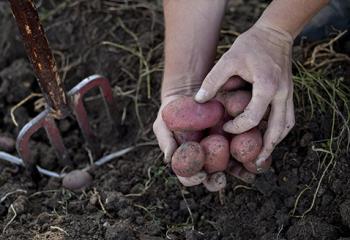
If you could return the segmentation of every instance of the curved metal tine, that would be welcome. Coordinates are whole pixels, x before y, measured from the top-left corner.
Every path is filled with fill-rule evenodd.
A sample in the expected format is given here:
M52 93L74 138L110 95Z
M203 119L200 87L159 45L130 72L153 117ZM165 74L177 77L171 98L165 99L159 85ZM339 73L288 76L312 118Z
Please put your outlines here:
M49 111L46 108L46 110L42 112L37 116L25 125L21 130L17 138L16 145L17 150L25 165L27 169L28 169L33 180L36 181L40 180L40 174L37 169L36 166L36 161L32 157L29 141L30 141L31 136L41 128L43 127L43 124L45 120L45 118Z
M55 121L53 117L49 114L48 114L45 119L44 127L47 134L50 142L53 147L54 147L57 158L61 161L61 166L73 165L72 164L68 152L64 145L62 137Z
M83 99L85 94L92 89L99 87L102 93L104 101L106 105L107 114L110 119L113 126L114 126L115 122L113 118L115 115L115 106L113 102L113 95L111 87L107 78L99 75L92 75L82 81L72 89L70 90L68 94L71 98L71 107L81 129L84 137L86 141L94 151L98 151L100 146L97 146L95 141L96 137L91 128L89 122L86 110L85 109Z
M40 175L36 167L36 161L32 157L30 146L30 140L34 133L36 133L39 129L44 128L48 136L49 140L51 144L55 149L57 158L63 161L63 163L70 162L69 159L68 153L63 143L63 141L58 128L51 115L49 109L46 109L25 125L21 130L17 138L17 142L16 144L17 150L31 174L32 178L36 181L40 179Z

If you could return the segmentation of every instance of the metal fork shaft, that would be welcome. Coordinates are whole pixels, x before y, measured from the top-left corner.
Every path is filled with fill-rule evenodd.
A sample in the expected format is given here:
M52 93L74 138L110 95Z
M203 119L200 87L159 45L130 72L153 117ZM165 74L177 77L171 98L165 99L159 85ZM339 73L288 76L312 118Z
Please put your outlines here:
M67 97L64 91L63 83L58 74L56 62L51 51L36 9L32 0L9 0L14 15L26 49L29 58L32 64L41 89L48 105L49 105L51 115L58 119L64 117L69 112L68 109Z

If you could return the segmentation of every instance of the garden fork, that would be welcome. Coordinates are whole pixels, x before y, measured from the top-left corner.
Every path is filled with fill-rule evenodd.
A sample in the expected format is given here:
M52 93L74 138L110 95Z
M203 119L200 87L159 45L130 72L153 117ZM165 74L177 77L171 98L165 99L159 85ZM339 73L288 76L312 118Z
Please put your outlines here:
M51 51L36 9L32 0L9 0L15 18L24 43L27 54L31 62L40 87L47 104L46 109L24 126L19 133L17 140L17 150L24 162L32 177L36 180L40 177L36 166L36 162L32 155L29 142L33 134L40 129L44 128L51 144L55 150L57 157L64 163L71 162L66 148L55 120L59 120L69 116L74 115L78 123L90 151L96 154L99 152L99 146L96 142L96 138L90 126L88 119L87 112L84 106L83 98L86 93L92 89L99 88L102 94L107 110L107 114L113 125L115 124L115 107L112 94L112 89L108 80L102 76L96 75L91 76L83 80L66 94L64 90L63 83L59 76L55 60Z

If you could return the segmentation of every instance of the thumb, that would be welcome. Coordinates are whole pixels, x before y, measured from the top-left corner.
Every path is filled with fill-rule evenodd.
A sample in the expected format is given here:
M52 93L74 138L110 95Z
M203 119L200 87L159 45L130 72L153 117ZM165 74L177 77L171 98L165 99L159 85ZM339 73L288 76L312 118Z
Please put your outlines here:
M226 82L231 76L235 75L235 72L232 67L232 64L227 64L227 61L222 58L220 58L220 59L217 63L207 75L204 80L200 88L195 97L195 100L200 103L203 103L211 99L215 96L217 92Z

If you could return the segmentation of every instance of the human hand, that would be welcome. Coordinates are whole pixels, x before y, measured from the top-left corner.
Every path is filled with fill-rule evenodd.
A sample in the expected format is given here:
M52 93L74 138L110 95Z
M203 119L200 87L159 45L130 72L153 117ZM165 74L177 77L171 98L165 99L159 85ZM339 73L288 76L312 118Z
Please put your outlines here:
M153 130L157 138L158 143L160 148L164 154L164 159L165 163L170 163L173 154L178 146L178 145L171 130L169 130L164 121L161 114L164 107L170 102L184 96L193 96L196 91L199 87L199 84L195 84L191 85L184 84L185 87L179 88L175 87L165 91L164 89L162 92L162 103L159 110L157 117L153 125ZM182 184L187 187L202 184L210 191L213 192L218 191L222 189L226 186L226 178L224 173L220 172L209 175L205 171L200 171L200 172L190 177L186 177L176 176Z
M294 125L295 122L293 100L293 86L291 68L291 52L293 39L290 34L280 29L269 24L259 22L246 32L239 36L228 51L222 56L206 77L200 89L196 95L195 100L201 103L205 102L213 98L219 90L231 76L239 76L252 84L252 99L244 111L233 120L228 122L224 126L224 130L234 134L240 134L258 125L265 113L269 105L271 105L271 109L268 121L268 125L263 140L263 148L256 160L256 165L258 172L263 171L267 160L276 146L288 133Z

